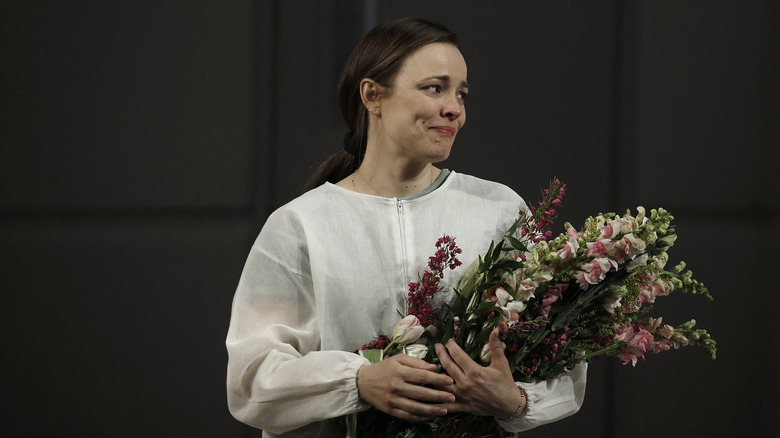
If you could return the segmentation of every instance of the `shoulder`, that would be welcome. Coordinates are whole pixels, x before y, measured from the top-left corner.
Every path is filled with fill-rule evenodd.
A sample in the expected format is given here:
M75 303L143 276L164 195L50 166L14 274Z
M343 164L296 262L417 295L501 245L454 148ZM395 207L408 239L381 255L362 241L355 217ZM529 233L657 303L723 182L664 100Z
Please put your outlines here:
M305 232L306 224L312 220L317 214L321 214L326 205L329 203L328 188L325 186L320 186L305 193L279 207L268 216L262 228L260 235L261 239L264 237L268 238L274 235L280 236L282 238L289 238L295 236L302 236Z
M478 197L489 201L498 202L506 202L515 205L520 205L524 207L525 203L521 196L512 189L506 185L498 182L492 181L461 173L452 172L450 176L452 179L451 189L462 192L467 195Z
M269 216L268 221L273 221L281 219L288 220L294 219L305 220L312 216L321 215L324 208L329 205L339 202L341 189L332 184L326 183L302 194L279 207Z

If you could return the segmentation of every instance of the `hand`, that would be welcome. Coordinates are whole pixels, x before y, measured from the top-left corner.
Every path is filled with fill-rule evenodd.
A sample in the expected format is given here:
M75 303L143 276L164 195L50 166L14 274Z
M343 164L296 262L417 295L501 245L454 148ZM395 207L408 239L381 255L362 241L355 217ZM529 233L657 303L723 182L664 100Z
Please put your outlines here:
M450 377L433 372L435 366L422 360L399 354L374 364L361 367L358 371L356 379L360 398L372 404L380 410L403 420L417 422L428 420L435 416L447 415L447 410L441 403L455 403L455 398L450 392L422 386L427 385L442 387L452 386L453 381Z
M494 330L489 336L489 344L491 351L491 364L486 367L477 363L452 339L448 341L446 348L440 343L435 346L441 364L454 381L453 385L439 387L455 395L456 403L444 405L449 413L462 412L483 416L490 415L500 418L505 418L511 416L523 401L523 394L516 386L498 334L498 330Z

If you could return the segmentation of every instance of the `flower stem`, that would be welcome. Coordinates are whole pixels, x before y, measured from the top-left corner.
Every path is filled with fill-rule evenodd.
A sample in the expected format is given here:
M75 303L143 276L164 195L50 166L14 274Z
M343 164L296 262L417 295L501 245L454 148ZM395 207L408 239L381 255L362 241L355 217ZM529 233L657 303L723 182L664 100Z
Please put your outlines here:
M619 349L623 345L612 344L600 350L584 355L582 358L583 361L587 361L594 357L606 354Z

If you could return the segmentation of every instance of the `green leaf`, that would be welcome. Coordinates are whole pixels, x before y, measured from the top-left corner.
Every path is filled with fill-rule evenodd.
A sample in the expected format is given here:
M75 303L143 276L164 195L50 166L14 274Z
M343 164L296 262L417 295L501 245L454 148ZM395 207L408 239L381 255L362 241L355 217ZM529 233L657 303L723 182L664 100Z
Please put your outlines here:
M511 260L507 259L507 260L502 261L500 265L501 269L508 271L512 271L523 268L525 265L524 261L518 260Z
M525 215L521 214L519 218L508 228L505 234L505 237L513 235L519 226L525 216Z
M374 365L382 360L383 350L379 349L369 349L367 350L361 350L361 355L367 359Z
M503 242L499 242L501 243L493 248L491 253L492 261L493 263L499 259L500 258L503 251Z
M481 303L478 307L475 313L485 313L495 309L497 303L493 301L488 301Z
M509 235L505 237L510 246L515 249L519 251L527 251L527 247L518 239L510 235Z

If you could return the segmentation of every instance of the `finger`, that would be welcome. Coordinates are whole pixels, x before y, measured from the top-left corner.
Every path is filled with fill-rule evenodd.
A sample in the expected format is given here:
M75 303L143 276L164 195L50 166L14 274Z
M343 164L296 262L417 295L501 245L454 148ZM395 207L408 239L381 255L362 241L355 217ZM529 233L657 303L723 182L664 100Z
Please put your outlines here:
M425 370L432 370L436 368L436 365L432 364L420 359L405 355L397 355L393 357L395 357L398 362L404 365L409 367L414 368Z
M418 385L422 385L445 386L454 384L453 378L445 374L434 373L433 371L410 368L404 373L404 380L407 382Z
M443 403L451 403L455 402L455 397L452 393L439 389L417 385L409 385L400 389L399 392L401 399L406 399L418 402L427 402L426 406L431 406L430 403L434 403L438 404ZM428 411L424 411L421 413L428 413Z
M436 344L435 348L440 362L442 366L453 380L456 381L460 380L463 376L463 370L459 366L453 359L450 354L448 349L441 344Z
M398 402L396 407L391 407L388 413L403 420L411 422L419 422L428 421L437 416L442 416L447 414L447 409L439 405L433 405L416 402L412 400L404 400Z
M400 410L398 417L413 421L418 421L426 419L436 416L442 416L447 414L447 409L442 405L455 403L455 396L447 392L427 387L416 385L406 384L397 388L395 396L388 400L390 408Z
M454 403L448 403L440 405L446 410L448 414L451 414L463 412L468 412L468 405L457 401Z
M392 356L391 359L396 360L400 366L404 381L419 385L447 386L453 383L452 378L447 375L434 372L436 365L431 364L422 360L403 355Z
M509 364L505 354L504 350L504 346L499 337L499 332L496 328L490 333L489 340L489 344L491 352L491 366L498 366L502 367Z
M464 350L452 339L450 339L447 344L447 350L449 354L452 359L461 369L464 373L467 372L469 367L474 366L478 366Z

